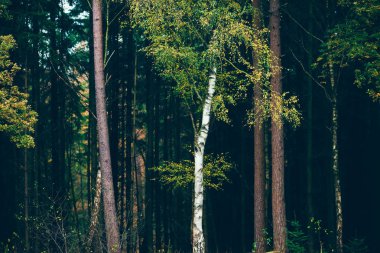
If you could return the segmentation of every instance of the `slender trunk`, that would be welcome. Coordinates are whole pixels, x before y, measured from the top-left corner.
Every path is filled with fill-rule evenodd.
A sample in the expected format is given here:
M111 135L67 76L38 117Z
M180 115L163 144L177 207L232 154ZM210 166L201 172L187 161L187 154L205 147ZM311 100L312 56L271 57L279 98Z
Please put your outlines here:
M108 127L107 121L106 100L104 76L103 44L102 17L102 0L93 0L93 25L94 47L95 88L96 98L97 125L98 131L99 156L101 173L102 173L102 186L104 210L105 221L108 252L120 252L120 244L119 231L117 221L113 182L112 174Z
M95 101L94 68L94 55L93 38L91 35L88 40L90 53L89 58L89 80L88 78L89 86L89 93L88 124L87 141L88 139L87 148L87 193L88 215L88 219L91 220L92 198L92 190L93 178L92 176L93 172L97 167L96 158L97 154L96 141L95 127L96 121L95 117L93 115L95 112ZM90 32L92 33L92 26L93 25L89 24L90 28ZM92 13L90 13L90 18L92 23Z
M281 117L272 117L271 127L272 125L272 206L273 230L274 250L284 253L286 252L286 240L287 236L286 229L286 212L285 205L284 182L284 150L283 129L283 125ZM278 112L282 112L282 103L278 104L279 97L282 93L281 49L280 30L280 0L270 0L270 45L273 55L273 62L271 83L272 89L272 104L276 105L277 103L279 107L274 109Z
M29 175L28 166L28 160L27 151L25 148L24 153L24 206L25 229L25 246L26 252L29 252L30 247L29 234L29 185L28 180L29 182L29 178L28 173Z
M161 250L162 242L162 235L161 231L162 221L161 208L162 194L160 181L156 180L154 184L155 184L154 191L154 214L155 236L155 243L156 251ZM161 137L160 118L160 98L162 81L158 78L157 82L155 86L156 90L155 91L155 116L154 114L155 119L154 148L154 165L159 167L160 157L160 141ZM158 178L159 174L155 171L155 177Z
M246 216L246 212L247 208L246 207L247 195L246 191L247 187L246 177L247 177L246 169L247 165L247 156L246 152L244 152L248 145L247 138L248 140L248 135L246 132L246 128L242 125L240 126L241 130L240 143L241 147L240 154L240 165L241 169L240 184L240 207L242 211L240 213L240 252L246 252L246 238L247 232L246 227L247 221ZM216 245L216 242L214 242L214 245Z
M271 139L269 131L264 131L264 145L265 175L265 216L266 218L271 217L271 188L271 177L272 173L271 168L271 159L269 150L271 150ZM263 129L270 129L269 124L271 123L264 123L263 127L265 128Z
M138 62L137 54L137 50L135 48L134 53L134 62L133 66L134 66L133 88L132 92L133 94L132 109L133 107L132 114L132 142L131 151L133 159L132 160L133 164L132 166L134 173L134 193L133 197L136 208L134 212L133 219L134 227L133 231L134 239L133 238L134 246L134 252L137 253L139 252L139 232L138 234L139 226L140 212L141 208L139 200L139 191L138 168L137 164L136 139L136 125L137 103L137 86L138 70L137 66Z
M58 118L59 146L60 144L59 151L60 149L59 157L61 172L59 180L62 188L62 201L66 198L67 194L68 186L66 179L66 163L65 165L66 157L66 137L66 127L65 123L66 99L65 101L66 93L65 86L64 82L60 76L58 76L59 80L58 93L59 94L58 98L59 114ZM59 63L57 63L57 70L62 76L65 71L63 64L66 54L64 53L66 49L65 48L64 35L66 31L66 27L63 23L64 18L63 15L63 8L59 8L59 44L59 53L58 55ZM66 203L64 203L63 208L63 215L66 215L67 211ZM63 0L60 0L60 6L63 6Z
M309 219L314 218L313 201L313 84L311 78L307 78L307 135L307 152L306 163L307 193L307 211ZM309 72L311 72L313 60L313 54L312 56L313 48L313 39L310 35L308 38L309 50L307 57ZM313 19L312 21L313 13L313 1L310 1L309 6L309 17L308 28L309 32L313 33ZM308 250L310 253L314 252L314 247L313 232L309 229L308 240Z
M64 174L64 160L62 160L62 153L65 150L62 150L62 128L61 123L62 113L60 93L61 91L61 81L58 72L60 70L59 65L59 60L61 52L59 51L57 39L57 31L58 3L53 3L50 7L49 13L51 24L52 24L49 30L50 40L50 48L49 53L50 59L50 90L51 98L50 103L51 129L51 141L50 145L51 151L51 170L50 170L52 181L52 193L54 201L54 209L58 212L54 215L65 217L66 202L64 200L65 195ZM54 251L58 251L63 248L65 248L64 236L63 232L58 235L56 240L50 242L50 249ZM61 229L58 224L55 224L54 230L58 231Z
M77 201L75 196L75 192L74 185L75 184L71 169L72 167L72 160L71 162L72 156L72 151L70 146L68 149L68 156L67 163L69 171L68 170L69 176L71 195L72 204L74 212L74 216L76 228L76 233L78 241L78 247L80 247L80 252L82 252L82 242L80 232L80 225L79 221L77 205L76 206ZM72 138L71 135L70 138Z
M38 17L32 17L33 37L33 47L31 63L31 77L33 94L34 105L35 111L39 114L37 115L42 115L41 110L41 92L40 85L39 52L39 38L40 26ZM41 158L41 152L44 147L41 140L41 123L39 119L36 125L36 130L34 136L37 148L34 151L34 168L33 170L35 174L34 180L31 181L34 195L34 212L33 212L36 217L39 217L39 196L41 184L41 165L42 167ZM32 246L35 252L39 252L39 238L36 232L34 240L34 244L32 241Z
M28 160L28 152L26 148L24 151L24 204L25 234L25 248L28 253L30 248L29 233L29 181ZM26 55L25 64L25 70L26 68L25 75L24 84L26 94L28 91L28 81L29 83L28 76L28 58Z
M153 95L152 97L153 82L152 73L151 75L152 67L150 63L148 58L147 60L146 78L147 94L146 102L147 110L147 147L146 170L145 185L146 189L145 194L145 220L143 252L149 253L153 252L153 193L153 186L152 179L153 177L151 169L153 166L153 127L153 111L154 107L152 101Z
M114 185L115 193L115 199L118 200L119 198L119 182L118 178L120 177L119 154L119 147L120 133L119 135L120 109L119 107L120 103L120 76L119 67L121 63L120 61L119 42L119 26L118 22L114 22L111 24L109 24L109 28L107 28L109 41L109 58L105 61L109 61L107 65L106 71L110 83L109 87L110 95L109 109L110 139L110 146L112 166L113 181ZM108 7L112 9L117 8L116 4L110 2L111 6ZM117 213L120 214L119 205L116 205L117 209ZM110 17L117 14L111 12ZM121 224L120 218L118 223Z
M333 92L332 101L332 148L333 162L332 167L334 179L335 199L336 224L336 247L337 253L343 253L343 225L342 204L341 187L340 182L339 161L338 136L338 120L337 97L337 89L334 76L334 71L332 62L330 60L329 65L330 82L332 91Z
M123 238L125 231L125 219L126 201L125 197L126 177L126 159L127 161L126 152L126 138L127 134L125 130L126 128L126 98L127 80L127 76L122 74L121 79L122 84L121 85L121 92L120 90L121 98L121 113L120 117L121 121L120 125L121 131L120 135L121 141L120 155L120 175L119 182L120 184L118 204L120 207L119 211L120 213L120 222L119 226L121 235ZM125 52L124 48L125 38L123 33L121 38L123 39L122 46L122 51L121 55L123 60L124 52ZM122 241L121 250L125 251L126 248L124 243ZM122 63L123 68L127 68L125 60Z
M119 225L120 229L120 233L123 237L123 235L125 231L125 202L126 204L125 198L126 176L126 150L126 120L125 113L126 103L125 105L126 97L126 82L124 78L121 90L122 97L121 102L122 109L121 114L121 126L120 126L122 131L121 134L121 141L120 160L121 164L120 165L121 169L120 174L121 174L119 179L120 181L119 203L120 207L120 223ZM122 243L122 251L125 250L125 244Z
M90 224L89 233L87 244L87 251L90 252L91 250L91 246L92 242L95 232L98 221L98 217L100 209L101 197L101 170L98 170L97 174L96 183L96 188L93 206L92 211Z
M133 203L132 199L133 193L132 188L132 150L133 128L133 122L132 115L133 105L132 107L133 99L133 94L132 92L134 80L134 65L131 60L135 58L134 54L134 50L133 31L128 31L124 34L124 38L127 42L126 48L124 50L130 62L128 63L127 76L126 103L126 162L126 182L125 180L126 188L126 212L125 216L126 222L126 231L128 231L127 242L132 242L130 235L130 231L133 229L132 225L133 207ZM132 244L128 243L126 248L129 253L132 249Z
M162 210L163 224L162 228L163 240L163 248L166 253L168 251L169 239L169 212L170 211L168 207L170 202L172 191L167 191L164 187L162 190L163 199L162 200L163 205ZM164 95L165 100L164 109L164 124L163 153L163 160L168 162L170 153L169 150L169 141L170 143L169 131L168 126L169 128L169 105L171 101L172 100L168 98L168 88L166 87L163 89L165 90Z
M51 116L51 158L53 185L53 193L56 199L62 192L62 187L60 179L60 175L62 170L61 166L60 155L60 147L59 122L59 88L57 70L55 62L57 57L57 50L56 27L54 26L49 30L50 38L50 54L51 66L50 73L51 95L51 110L50 108ZM50 20L52 23L56 23L56 6L52 6L50 12Z
M181 105L180 100L176 97L174 100L173 112L174 130L172 131L173 135L174 149L174 161L179 162L181 159L181 121L180 117ZM182 216L183 213L181 207L182 209L183 203L182 190L174 192L174 198L173 202L175 206L173 210L175 213L175 219L181 222L183 221ZM173 247L174 250L180 250L182 245L184 244L181 237L175 236L174 232L172 237ZM177 230L176 229L175 223L171 222L171 226L173 231Z
M195 163L194 180L194 194L193 217L193 233L192 237L193 241L193 253L201 253L205 252L205 241L204 237L202 224L203 216L203 204L204 196L203 173L204 151L207 138L209 131L210 120L211 112L211 105L215 90L216 80L216 68L214 67L211 71L209 78L208 89L208 93L205 101L203 107L202 120L201 127L198 133L196 133L195 148L194 146L195 155L194 159Z
M264 145L264 128L260 120L258 120L254 127L254 230L255 252L262 253L266 252L265 222L265 168ZM255 115L261 118L261 111L259 106L262 102L263 99L261 83L254 83L254 97L253 99ZM261 29L261 0L253 0L252 2L254 9L254 29ZM253 51L253 60L254 66L257 66L257 53Z

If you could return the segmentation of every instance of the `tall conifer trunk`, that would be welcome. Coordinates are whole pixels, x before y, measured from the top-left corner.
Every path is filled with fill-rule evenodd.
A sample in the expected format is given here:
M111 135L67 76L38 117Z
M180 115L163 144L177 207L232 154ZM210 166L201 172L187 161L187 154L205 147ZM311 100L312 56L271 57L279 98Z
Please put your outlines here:
M272 117L272 121L271 125L272 129L272 205L273 227L274 250L278 251L282 253L286 252L286 239L287 235L286 230L286 212L285 205L284 182L284 151L283 128L283 124L280 116L276 121L276 117ZM278 106L275 113L282 112L282 105L278 98L282 93L281 49L280 30L280 0L270 0L270 46L273 55L271 84L272 88L272 105Z
M265 225L265 173L264 140L264 128L263 123L259 123L260 119L254 126L254 241L256 244L256 252L260 253L264 253L266 250ZM261 113L259 105L262 101L262 88L260 83L254 83L254 97L253 99L255 115L259 117ZM254 9L254 17L253 24L255 29L261 29L261 0L253 0L252 2ZM257 67L257 53L253 51L253 64Z
M97 123L100 167L102 176L102 186L105 222L108 252L120 252L120 244L119 231L117 221L112 173L111 162L108 127L107 121L106 100L104 76L103 44L102 15L102 0L93 0L93 4L92 8L93 12L93 25L94 47L95 88L96 100Z

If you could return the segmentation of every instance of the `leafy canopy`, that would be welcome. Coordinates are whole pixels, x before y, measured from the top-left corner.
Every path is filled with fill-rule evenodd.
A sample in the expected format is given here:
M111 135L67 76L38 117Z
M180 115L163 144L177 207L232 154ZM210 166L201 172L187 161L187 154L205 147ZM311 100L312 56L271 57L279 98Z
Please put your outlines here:
M290 119L291 122L299 123L299 114L295 114L294 103L294 96L291 101L281 94L278 100L284 100L282 109L270 104L271 95L269 82L270 76L271 53L267 40L268 29L259 29L253 26L249 20L253 12L251 4L243 5L233 0L134 0L131 4L132 21L135 27L141 29L143 35L149 43L144 49L154 60L154 65L162 77L172 81L176 84L173 88L174 93L180 96L190 111L200 115L207 88L209 70L217 66L217 83L215 95L213 99L212 108L216 118L228 123L228 105L234 105L241 99L246 98L248 88L257 83L266 95L260 103L262 110L282 111L276 113L260 113L261 119L254 115L254 121L263 121L271 115L279 115L278 118ZM255 52L256 64L252 64L252 52Z
M380 23L380 0L358 0L354 1L344 0L340 0L339 5L348 13L346 18L343 23L338 24L330 30L328 39L324 44L322 50L322 56L317 60L323 63L327 70L327 65L331 60L334 66L342 67L349 66L354 68L355 78L355 84L359 87L365 88L372 99L379 101L380 97L380 31L379 23Z
M18 87L12 84L15 74L20 70L19 66L11 61L9 53L16 45L14 38L11 36L0 36L0 132L4 132L10 136L11 141L15 143L18 148L29 148L34 146L34 141L32 135L37 118L37 114L32 110L28 104L28 94L19 91Z
M239 5L236 1L228 0L157 0L139 1L132 1L132 19L135 26L141 29L149 44L144 50L153 57L155 66L159 71L160 75L167 79L175 82L174 92L182 98L190 110L200 113L207 89L209 70L213 67L217 67L217 87L215 96L213 100L213 111L219 119L228 122L228 115L227 104L235 104L238 98L244 98L248 85L254 80L262 79L268 73L264 71L264 65L268 63L270 51L263 36L255 36L266 32L253 29L250 23L246 21L246 16L249 11L246 7ZM259 51L261 65L254 69L250 62L251 50Z

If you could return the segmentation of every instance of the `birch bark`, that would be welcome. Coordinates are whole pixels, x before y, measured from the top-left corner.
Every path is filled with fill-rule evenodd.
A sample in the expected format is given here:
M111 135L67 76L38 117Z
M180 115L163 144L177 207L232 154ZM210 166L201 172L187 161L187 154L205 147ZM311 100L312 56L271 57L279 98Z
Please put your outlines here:
M332 92L333 92L332 99L332 147L333 163L332 167L334 179L335 198L336 224L336 249L338 253L343 253L343 224L342 203L342 199L340 179L339 165L338 160L339 162L338 135L338 120L337 97L337 89L334 77L334 70L332 61L330 59L329 66L330 81Z
M209 78L208 89L207 96L203 106L203 110L202 117L201 127L198 133L196 133L195 140L195 153L194 157L195 161L194 182L193 226L193 253L201 253L205 252L205 243L203 229L202 225L203 215L204 190L203 175L204 150L209 131L211 108L212 100L215 92L216 78L216 67L212 68Z

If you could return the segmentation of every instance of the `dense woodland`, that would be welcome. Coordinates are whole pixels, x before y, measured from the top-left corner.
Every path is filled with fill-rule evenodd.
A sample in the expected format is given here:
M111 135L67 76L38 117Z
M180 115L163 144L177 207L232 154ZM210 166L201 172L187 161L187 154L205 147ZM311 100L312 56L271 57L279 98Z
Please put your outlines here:
M299 253L304 252L379 253L380 203L378 181L380 174L379 148L380 138L380 0L374 0L91 0L0 0L0 204L0 252L194 252L258 252Z

